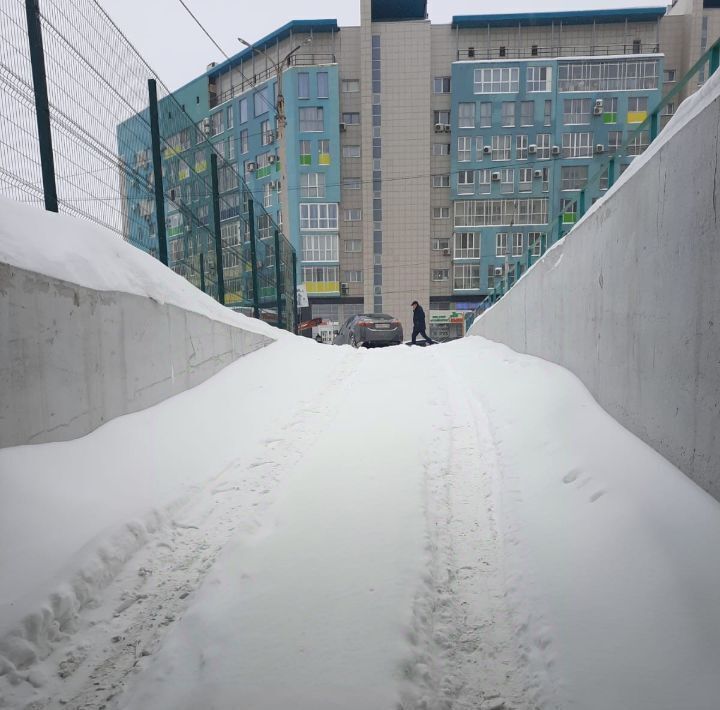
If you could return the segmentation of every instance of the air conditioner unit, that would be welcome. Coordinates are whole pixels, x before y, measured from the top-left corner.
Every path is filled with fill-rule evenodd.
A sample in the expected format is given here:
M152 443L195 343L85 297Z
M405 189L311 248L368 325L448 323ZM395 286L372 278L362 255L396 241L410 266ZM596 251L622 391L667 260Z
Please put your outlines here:
M491 175L492 182L493 181L500 181L501 176L499 172L493 172Z
M528 147L528 153L531 154L536 154L537 152L537 145L535 144L530 144Z
M347 295L349 290L349 285L346 283L341 283L340 286L341 291L341 295Z
M344 122L340 122L339 126L339 130L343 133L346 129L346 125Z
M483 153L486 155L490 155L492 151L492 150L491 146L484 146L483 149Z
M443 130L445 133L449 133L451 129L451 126L448 124L444 124L443 129Z
M443 256L450 256L451 253L449 248L443 250Z
M255 171L257 168L257 164L254 162L251 162L247 163L246 168L247 172L251 173Z
M593 115L598 116L602 115L603 113L603 109L602 105L598 106L597 104L593 109Z
M599 98L595 100L595 106L598 107L598 106L601 107L603 106L603 99L601 98Z
M560 155L561 151L560 147L558 146L552 146L551 153L556 156Z
M269 155L267 159L269 164L271 164L271 165L275 163L277 159L277 156L273 155Z
M444 124L438 123L434 125L434 127L435 132L443 132L443 130Z
M603 153L605 150L605 146L602 144L597 144L595 147L595 152L598 154Z
M537 178L541 178L543 175L543 171L538 169L539 170L534 170L534 177Z
M495 276L501 276L503 275L503 271L502 267L495 267L494 272Z

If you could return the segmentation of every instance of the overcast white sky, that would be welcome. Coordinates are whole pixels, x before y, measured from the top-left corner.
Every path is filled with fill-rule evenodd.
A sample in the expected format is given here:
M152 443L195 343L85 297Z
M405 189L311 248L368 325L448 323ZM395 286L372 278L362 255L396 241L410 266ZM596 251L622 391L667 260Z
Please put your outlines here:
M159 76L172 89L177 88L203 72L209 62L224 58L191 19L178 0L98 0L103 7L143 55ZM241 36L252 43L293 19L336 18L339 25L359 25L360 0L254 0L184 0L228 55L234 54L241 48L236 38ZM453 15L634 7L660 6L668 4L663 0L554 0L428 0L428 14L433 23L449 23Z

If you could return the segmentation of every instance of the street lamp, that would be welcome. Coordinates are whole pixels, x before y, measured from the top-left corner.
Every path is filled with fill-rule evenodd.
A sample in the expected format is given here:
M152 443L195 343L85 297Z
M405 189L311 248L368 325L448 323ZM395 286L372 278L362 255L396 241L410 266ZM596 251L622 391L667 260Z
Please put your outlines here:
M277 126L278 149L280 165L280 177L283 188L281 192L281 212L285 221L289 218L288 201L288 189L287 182L285 132L286 120L282 83L283 68L294 54L304 46L312 42L312 37L308 37L284 56L279 62L275 62L264 50L251 44L238 36L238 41L250 49L263 55L275 70L277 83L277 97L275 107Z

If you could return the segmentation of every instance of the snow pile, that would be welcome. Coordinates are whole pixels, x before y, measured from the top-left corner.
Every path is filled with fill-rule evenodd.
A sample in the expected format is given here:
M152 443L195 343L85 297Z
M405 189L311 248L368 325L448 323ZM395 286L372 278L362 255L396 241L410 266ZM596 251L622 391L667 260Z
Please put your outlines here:
M118 291L151 298L158 302L170 304L274 339L282 336L282 332L262 322L231 311L201 292L187 281L163 265L159 261L122 240L117 234L96 224L67 215L51 213L30 205L25 205L0 197L0 262L99 291Z

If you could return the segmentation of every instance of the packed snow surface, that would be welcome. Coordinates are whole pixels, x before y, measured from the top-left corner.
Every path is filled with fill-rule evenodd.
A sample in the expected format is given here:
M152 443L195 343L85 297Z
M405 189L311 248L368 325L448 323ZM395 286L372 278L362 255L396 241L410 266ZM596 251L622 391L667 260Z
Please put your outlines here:
M357 351L287 337L238 361L203 384L148 410L116 419L80 440L0 450L0 708L198 709L449 708L716 710L719 693L720 504L602 411L576 377L557 366L476 337L439 347Z

